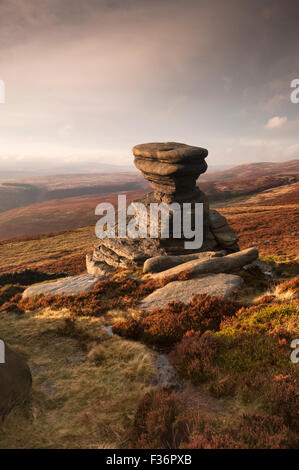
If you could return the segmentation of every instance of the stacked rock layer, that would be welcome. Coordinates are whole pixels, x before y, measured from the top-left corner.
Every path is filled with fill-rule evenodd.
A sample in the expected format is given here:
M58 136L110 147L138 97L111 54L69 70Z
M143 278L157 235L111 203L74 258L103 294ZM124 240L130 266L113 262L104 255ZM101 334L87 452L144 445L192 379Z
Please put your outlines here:
M133 148L134 160L135 166L141 171L143 175L150 183L153 189L156 200L170 203L175 201L184 202L197 197L198 188L196 186L196 181L200 174L204 173L208 169L205 160L208 154L208 150L198 147L191 146L184 144L171 142L169 143L153 143L137 145Z
M203 244L201 248L196 250L185 249L184 244L186 240L183 235L179 238L174 237L170 229L170 237L150 238L149 234L144 238L110 238L100 239L96 242L93 255L88 255L87 262L88 271L103 270L107 264L115 267L119 266L142 265L145 260L154 256L171 254L176 255L189 254L193 252L215 251L224 249L228 252L238 251L237 237L233 230L227 223L226 219L215 210L209 210L209 203L207 197L196 185L197 178L207 170L205 159L209 153L206 149L173 142L168 143L151 143L138 145L133 148L135 166L140 170L145 178L150 182L153 192L134 202L143 203L149 212L150 203L164 203L168 204L177 203L182 207L182 203L191 203L191 219L193 225L195 203L203 203ZM170 228L172 226L172 216L170 212L169 219ZM130 220L135 216L127 216L127 226Z

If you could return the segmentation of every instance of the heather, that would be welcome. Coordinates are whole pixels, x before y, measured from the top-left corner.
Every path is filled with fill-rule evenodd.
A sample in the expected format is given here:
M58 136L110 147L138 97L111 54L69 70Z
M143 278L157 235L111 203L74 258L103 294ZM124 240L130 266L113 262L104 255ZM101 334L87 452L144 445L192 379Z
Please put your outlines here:
M109 279L99 282L91 292L74 296L44 296L28 299L21 298L24 288L39 279L41 283L50 276L59 277L60 266L52 275L36 270L1 275L2 285L0 289L0 319L3 333L28 356L35 378L34 392L24 411L18 410L8 417L5 425L7 446L13 441L13 433L17 422L22 447L34 445L53 447L57 445L67 447L71 441L77 446L93 441L95 435L107 446L142 448L298 448L298 367L290 361L290 341L299 336L298 317L298 278L290 278L274 281L258 276L256 271L243 273L246 286L230 300L203 295L194 296L189 304L173 302L162 308L147 312L139 310L139 301L157 288L172 280L156 281L145 278L136 269L118 270ZM154 379L155 368L152 362L156 351L166 353L182 385L169 388L156 388ZM51 414L62 417L59 428L64 435L59 437L50 418ZM31 425L28 420L35 408L37 416L30 440L28 433ZM102 325L112 324L115 335L111 338L103 332ZM59 349L60 358L56 366L49 366ZM26 337L26 344L22 343L18 330ZM52 388L57 389L52 398L47 394ZM189 273L183 273L180 279L189 279ZM79 395L84 408L77 406ZM78 430L74 437L72 432L75 425ZM188 397L182 394L188 389Z

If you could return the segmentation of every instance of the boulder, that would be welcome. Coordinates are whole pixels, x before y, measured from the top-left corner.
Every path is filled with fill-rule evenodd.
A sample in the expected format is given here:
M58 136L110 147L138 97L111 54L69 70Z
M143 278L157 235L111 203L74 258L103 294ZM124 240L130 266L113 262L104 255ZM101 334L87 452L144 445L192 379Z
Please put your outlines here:
M98 278L102 278L106 276L111 273L114 270L111 266L104 262L100 262L94 261L92 254L87 254L86 257L86 263L87 273L93 276Z
M234 230L228 225L226 218L215 210L209 210L210 229L218 243L222 248L232 251L239 251L238 244L238 238Z
M80 275L67 277L57 281L53 282L47 282L31 286L23 292L23 298L27 298L42 295L77 295L81 293L87 292L92 290L98 281L108 278L105 276L95 276L88 274L82 274Z
M258 258L258 249L254 247L221 257L216 257L205 260L198 259L190 261L156 274L150 276L155 279L164 278L175 276L185 271L189 271L197 275L204 274L229 272L233 270L241 268L246 265L251 263Z
M194 294L202 294L204 293L212 296L223 297L225 298L230 296L233 292L241 287L244 281L240 276L222 273L220 274L214 274L194 279L183 281L176 281L168 283L166 286L158 289L142 300L139 306L142 309L147 311L166 306L171 301L188 303Z
M17 353L5 345L5 362L0 364L0 418L3 420L14 407L23 403L29 394L32 386L32 378L30 370L24 359Z
M215 257L218 257L226 255L226 251L222 250L217 252L212 251L202 252L192 254L167 256L157 256L150 258L146 260L143 266L143 273L155 273L163 271L184 263L194 260L201 260L201 261Z

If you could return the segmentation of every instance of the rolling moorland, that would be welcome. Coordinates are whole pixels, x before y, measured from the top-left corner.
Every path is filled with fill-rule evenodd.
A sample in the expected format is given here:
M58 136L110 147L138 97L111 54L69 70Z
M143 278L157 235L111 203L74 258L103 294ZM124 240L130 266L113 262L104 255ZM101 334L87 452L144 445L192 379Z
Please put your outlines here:
M83 448L299 448L298 429L298 365L290 361L290 340L299 338L298 219L299 212L298 189L299 160L287 163L246 165L200 177L200 188L208 194L214 207L223 213L240 238L240 249L257 245L262 260L268 261L274 275L269 277L256 270L237 273L245 279L244 287L230 299L223 300L203 295L194 298L190 304L172 304L145 314L138 309L139 300L155 289L157 281L150 280L137 270L117 270L110 280L100 282L90 293L68 298L61 296L21 300L21 292L30 284L85 271L85 254L92 251L95 218L94 209L98 202L116 199L115 191L126 191L129 200L140 196L148 188L133 186L131 191L105 187L103 191L81 195L64 191L76 191L72 178L55 188L48 186L47 192L54 191L56 199L41 200L25 207L15 207L0 214L1 237L0 246L0 330L7 343L26 358L33 374L33 388L29 400L11 412L0 428L0 448ZM136 176L127 175L124 184L134 183ZM82 181L83 188L89 185Z
M147 183L138 173L127 173L92 175L65 175L16 180L8 180L0 182L0 240L26 235L38 234L60 230L66 230L95 224L96 220L94 213L96 205L101 202L115 202L117 194L126 193L129 201L139 197L150 189ZM299 160L289 162L279 163L265 163L242 165L229 170L214 172L208 172L200 177L199 182L200 188L208 195L212 206L225 207L240 205L244 202L246 206L255 204L255 197L261 197L257 201L257 205L263 204L267 198L267 205L298 204L298 198ZM253 200L247 200L251 195Z

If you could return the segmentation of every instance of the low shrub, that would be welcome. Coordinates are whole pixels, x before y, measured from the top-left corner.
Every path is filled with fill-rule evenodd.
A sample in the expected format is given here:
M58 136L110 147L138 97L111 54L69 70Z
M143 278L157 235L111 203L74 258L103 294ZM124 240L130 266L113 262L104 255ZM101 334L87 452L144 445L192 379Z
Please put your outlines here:
M183 448L196 449L267 449L292 448L294 444L292 436L281 418L277 416L262 415L256 414L244 414L239 423L233 427L224 429L219 429L219 422L202 418L197 424L198 430L193 431L189 441Z
M288 292L294 297L292 298L299 298L299 277L296 277L292 279L284 282L278 285L276 289L279 294L284 294Z
M150 344L169 348L182 339L185 333L191 330L203 332L210 330L216 331L223 319L234 315L240 307L239 303L235 301L222 299L204 294L194 296L189 304L185 304L181 302L171 302L165 307L147 313L136 322L129 321L119 322L113 326L113 331L119 335L142 340Z
M8 302L9 301L24 290L24 287L17 285L8 284L0 288L0 307L4 305L3 304Z
M146 394L139 404L134 416L129 434L129 447L141 449L171 449L175 448L192 449L284 449L299 447L296 442L296 434L288 426L281 416L257 413L244 413L240 416L236 415L226 420L202 413L200 410L184 409L183 404L175 394L166 389Z
M25 313L25 310L19 307L16 303L10 302L5 302L0 308L0 312L3 313L8 313L19 314L21 315Z
M65 273L73 275L78 274L84 273L86 270L86 255L81 253L70 256L66 256L54 261L50 263L45 263L38 266L39 270L46 273Z
M182 339L174 348L169 357L175 368L181 376L196 385L205 381L209 381L210 392L217 396L237 395L245 404L258 399L266 410L268 401L275 403L275 394L278 401L272 411L278 416L283 416L287 425L291 425L291 414L295 415L294 409L298 402L298 397L295 393L298 373L296 368L290 360L290 345L291 339L298 336L298 307L292 304L287 305L273 305L242 309L233 317L227 319L221 323L219 331L208 331L204 334L191 332L185 335ZM278 381L274 378L281 375L289 377L284 381ZM283 396L287 397L285 405L279 403L283 403ZM281 414L277 411L279 407L283 410ZM268 394L274 399L267 398Z
M126 310L137 305L143 297L149 294L158 287L161 287L161 281L147 280L149 281L140 281L136 279L121 276L114 279L104 280L97 283L92 291L74 296L66 296L62 295L50 296L42 296L20 300L20 307L32 311L41 308L51 307L53 309L58 309L67 308L75 315L102 316L110 310L115 309Z
M274 414L283 418L284 422L294 429L299 429L299 390L298 383L299 375L297 372L297 377L289 375L277 375L274 379L266 393L267 402L269 410Z
M180 376L190 381L196 385L206 380L212 376L217 374L217 368L215 365L215 356L219 347L218 341L211 332L208 331L201 336L197 333L193 332L186 333L181 342L177 344L174 350L170 355L170 359Z
M129 440L131 447L139 449L169 449L178 448L180 444L187 436L187 430L184 422L178 419L182 410L181 406L175 396L165 389L146 394L139 404L134 418Z
M4 286L8 284L20 284L25 286L49 280L57 279L61 277L61 273L54 273L50 274L36 270L27 269L19 272L7 273L0 275L0 286Z

